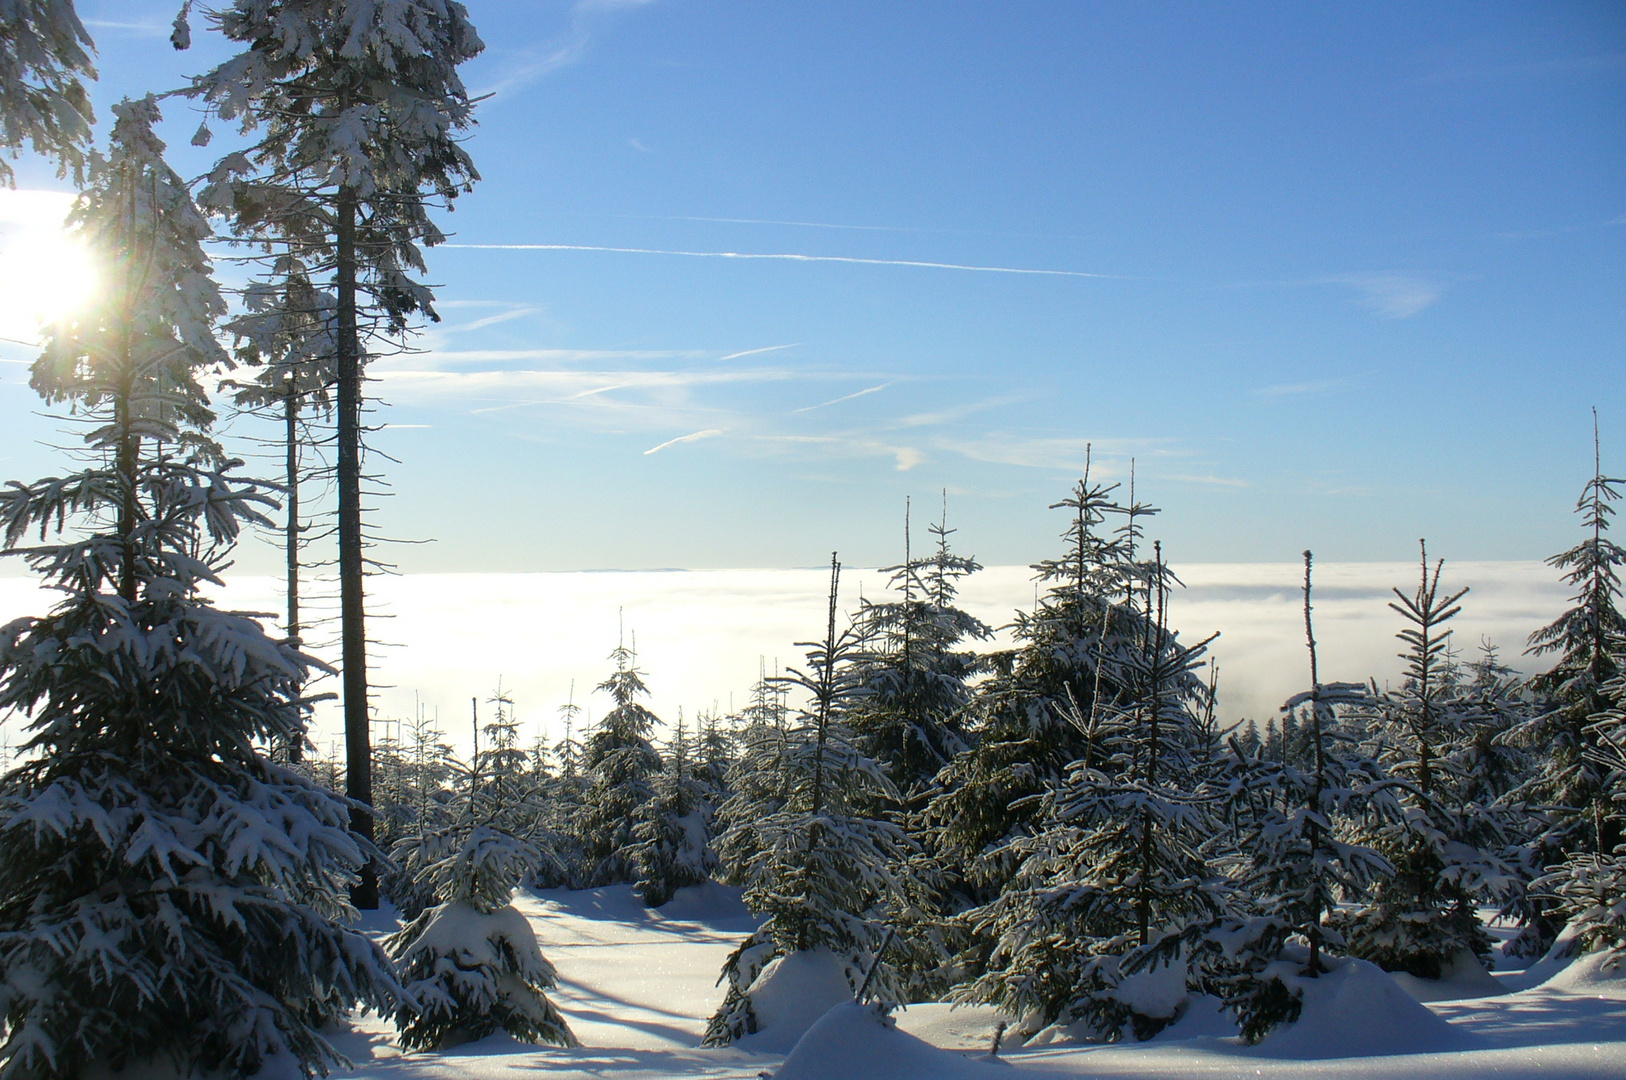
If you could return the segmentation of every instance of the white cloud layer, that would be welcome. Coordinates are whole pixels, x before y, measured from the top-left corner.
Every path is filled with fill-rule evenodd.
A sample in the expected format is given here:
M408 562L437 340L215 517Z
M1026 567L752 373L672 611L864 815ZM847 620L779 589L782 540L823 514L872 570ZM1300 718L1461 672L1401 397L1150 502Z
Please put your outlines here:
M616 643L618 610L635 636L656 712L669 722L702 708L742 706L763 656L769 666L802 663L796 645L821 631L827 569L415 575L372 582L373 635L399 644L378 652L374 677L380 718L410 716L416 697L438 713L453 742L466 745L471 698L487 699L499 676L514 696L528 736L547 727L575 683L575 700L600 716L609 704L592 688L610 672L606 656ZM1220 664L1221 715L1227 719L1272 717L1285 697L1303 688L1308 670L1300 604L1301 567L1295 564L1196 564L1177 568L1187 586L1172 599L1172 621L1188 642L1221 631L1211 651ZM1414 587L1417 570L1414 564L1328 563L1316 567L1315 618L1324 680L1395 679L1401 619L1387 607L1391 587ZM1566 590L1551 569L1537 562L1446 563L1447 587L1472 586L1454 626L1456 648L1472 658L1482 637L1500 646L1505 662L1531 668L1521 649L1529 632L1554 618L1565 605ZM969 579L961 597L966 608L997 627L1034 602L1035 586L1027 566L992 567ZM30 578L0 578L0 621L46 610L49 600ZM276 611L282 603L276 578L235 578L223 601L249 610ZM843 575L842 606L854 608L860 595L883 596L885 583L875 570L850 570ZM327 705L318 718L323 748L338 735L335 709ZM21 735L13 718L4 735L13 746Z

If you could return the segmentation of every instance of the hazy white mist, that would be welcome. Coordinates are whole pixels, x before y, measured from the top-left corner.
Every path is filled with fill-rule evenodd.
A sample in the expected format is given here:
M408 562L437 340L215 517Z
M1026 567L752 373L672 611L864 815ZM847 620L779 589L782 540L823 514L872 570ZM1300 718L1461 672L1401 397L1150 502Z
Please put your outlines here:
M592 690L607 674L620 618L636 643L655 711L669 723L702 709L742 706L763 660L769 669L802 662L795 644L821 633L828 569L763 570L414 575L372 581L371 636L391 645L375 649L373 679L380 718L406 718L417 700L438 716L453 745L467 747L471 698L479 698L482 718L498 678L514 698L528 739L541 729L554 739L554 715L570 694L596 717L608 708L608 698ZM1295 564L1196 564L1177 568L1186 586L1173 597L1172 622L1187 642L1220 632L1210 652L1220 664L1220 708L1224 719L1267 718L1308 679L1301 606L1302 567ZM1329 563L1315 567L1315 617L1323 680L1394 679L1401 618L1388 608L1391 587L1416 588L1416 564ZM1454 624L1456 648L1470 658L1487 638L1515 668L1533 669L1523 650L1527 635L1563 610L1566 590L1553 570L1538 562L1468 562L1445 565L1445 587L1472 587ZM988 568L965 582L961 599L965 608L997 628L1035 600L1032 571L1023 565ZM277 578L235 578L219 601L241 609L275 612L282 606ZM44 611L49 600L30 578L0 578L0 620ZM856 608L860 593L878 599L886 590L877 570L848 569L841 580L843 609ZM317 737L325 752L338 733L336 708L320 711ZM311 635L321 655L332 655L320 630ZM6 741L18 742L16 718L7 725Z

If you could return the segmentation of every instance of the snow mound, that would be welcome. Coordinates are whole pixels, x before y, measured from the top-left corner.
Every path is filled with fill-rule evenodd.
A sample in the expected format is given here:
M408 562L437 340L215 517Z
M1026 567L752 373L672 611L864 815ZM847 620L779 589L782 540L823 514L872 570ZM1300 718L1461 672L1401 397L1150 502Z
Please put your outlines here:
M843 958L829 951L821 949L795 952L775 959L767 965L750 987L749 995L758 1031L737 1041L735 1045L755 1052L788 1053L819 1019L836 1006L852 1003L854 994Z
M1161 964L1124 976L1113 995L1140 1016L1171 1021L1181 1015L1188 1003L1187 966L1183 963Z
M1416 1000L1423 1002L1457 1000L1501 995L1509 992L1508 986L1489 973L1471 951L1464 950L1442 971L1440 979L1422 979L1405 972L1391 972L1391 978Z
M831 1009L806 1032L774 1075L774 1080L995 1080L1010 1080L1011 1070L1007 1065L939 1049L897 1028L892 1019L876 1007L847 1003Z
M1290 989L1303 991L1303 1007L1298 1021L1267 1036L1255 1051L1264 1056L1300 1059L1363 1057L1456 1051L1470 1048L1472 1040L1417 1001L1380 968L1363 960L1345 959L1316 979L1291 974L1284 978Z
M654 918L669 922L690 922L710 925L729 924L745 924L754 929L760 920L749 911L741 897L742 889L708 881L701 884L679 888L667 903L653 910Z
M1172 1042L1197 1039L1232 1038L1239 1034L1238 1025L1221 998L1198 994L1188 997L1176 1019L1168 1026L1153 1036L1151 1041Z
M1015 1020L1001 1014L995 1006L972 1004L923 1003L907 1005L894 1015L898 1029L940 1049L988 1051L1000 1021L1006 1022L1007 1030L1006 1042L1016 1045Z
M1543 988L1572 993L1611 997L1626 997L1626 950L1602 950L1584 954L1575 959L1556 975L1542 984Z
M1498 976L1499 981L1511 992L1519 992L1543 985L1567 968L1584 951L1577 929L1572 923L1563 929L1547 952L1535 962L1523 969L1510 971Z

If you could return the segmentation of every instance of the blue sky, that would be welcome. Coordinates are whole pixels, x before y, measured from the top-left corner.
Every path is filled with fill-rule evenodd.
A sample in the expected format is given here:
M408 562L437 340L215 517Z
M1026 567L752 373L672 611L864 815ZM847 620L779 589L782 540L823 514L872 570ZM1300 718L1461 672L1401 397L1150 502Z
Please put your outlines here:
M682 0L470 3L488 52L464 70L471 89L491 92L469 147L485 179L444 222L459 243L431 257L445 321L420 337L421 355L378 366L394 497L381 512L383 532L438 541L398 553L405 570L817 566L833 548L859 566L896 560L906 494L933 517L943 487L961 546L989 563L1022 563L1055 553L1061 520L1044 508L1064 494L1092 443L1098 469L1125 479L1133 456L1140 495L1165 510L1153 527L1175 562L1290 561L1306 546L1329 560L1408 560L1420 535L1448 559L1536 559L1574 542L1572 503L1590 469L1590 405L1601 408L1606 465L1626 467L1626 11L1617 4L768 4ZM80 0L100 47L102 109L119 94L171 87L224 51L202 33L192 54L173 55L165 39L174 0ZM0 408L20 419L0 449L0 473L51 467L15 369L0 371ZM177 104L171 139L182 172L200 173L229 140L200 153L185 145L195 123ZM24 184L49 184L49 171L24 165Z

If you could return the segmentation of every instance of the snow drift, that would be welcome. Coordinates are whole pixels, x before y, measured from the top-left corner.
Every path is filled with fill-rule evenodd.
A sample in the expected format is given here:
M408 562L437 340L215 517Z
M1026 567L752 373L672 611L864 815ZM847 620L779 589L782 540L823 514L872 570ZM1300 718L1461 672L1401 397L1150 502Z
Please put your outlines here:
M849 1002L831 1009L806 1032L774 1075L774 1080L946 1080L1010 1080L1011 1070L1006 1065L937 1048L898 1029L890 1016L874 1005L862 1006Z
M749 995L757 1026L755 1032L736 1041L736 1046L756 1052L787 1053L830 1009L853 1002L853 990L847 974L847 965L837 954L822 949L795 952L772 960L752 985Z
M1414 998L1379 967L1358 959L1335 960L1333 969L1314 979L1299 975L1282 975L1290 990L1303 992L1303 1005L1298 1021L1279 1029L1260 1042L1254 1053L1276 1058L1315 1059L1413 1054L1472 1049L1472 1037L1454 1028Z

